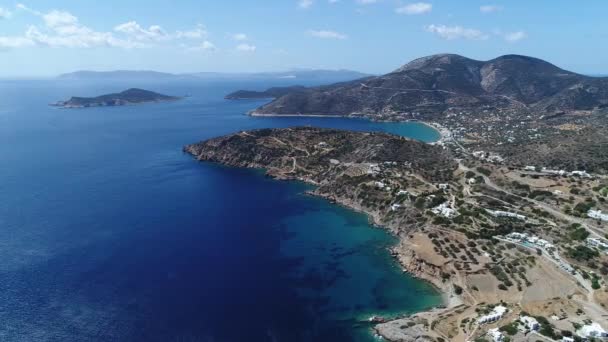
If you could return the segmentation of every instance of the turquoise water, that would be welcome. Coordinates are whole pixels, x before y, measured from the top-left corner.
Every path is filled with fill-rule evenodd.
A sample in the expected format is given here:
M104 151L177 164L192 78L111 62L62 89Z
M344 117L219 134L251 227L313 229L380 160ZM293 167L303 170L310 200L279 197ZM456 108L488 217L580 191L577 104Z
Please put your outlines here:
M365 216L303 194L308 187L296 182L281 182L264 177L258 170L234 169L195 161L180 150L185 144L246 129L310 125L358 130L389 131L427 141L437 139L437 132L421 124L382 124L361 120L310 118L252 118L243 114L263 101L225 101L222 96L238 88L265 88L267 84L98 84L46 81L0 81L0 280L0 341L369 341L369 327L357 321L372 314L388 314L417 311L439 303L440 298L430 286L402 274L385 249L395 240L384 231L370 226ZM76 95L87 96L122 90L131 87L141 87L173 95L192 94L190 98L174 103L128 107L62 110L46 105Z

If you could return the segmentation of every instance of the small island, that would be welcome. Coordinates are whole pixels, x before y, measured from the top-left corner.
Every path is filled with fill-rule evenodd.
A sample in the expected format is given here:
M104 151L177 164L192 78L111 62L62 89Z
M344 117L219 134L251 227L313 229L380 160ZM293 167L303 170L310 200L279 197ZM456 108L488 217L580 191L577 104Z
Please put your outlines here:
M96 97L73 97L66 101L61 101L51 105L64 108L79 108L133 105L147 103L153 103L173 101L181 99L181 97L169 96L150 91L135 88L131 88L122 92L103 95Z
M291 86L289 87L276 87L270 88L264 91L239 90L225 96L225 99L232 100L261 99L275 99L286 95L292 93L304 92L308 89L303 86Z

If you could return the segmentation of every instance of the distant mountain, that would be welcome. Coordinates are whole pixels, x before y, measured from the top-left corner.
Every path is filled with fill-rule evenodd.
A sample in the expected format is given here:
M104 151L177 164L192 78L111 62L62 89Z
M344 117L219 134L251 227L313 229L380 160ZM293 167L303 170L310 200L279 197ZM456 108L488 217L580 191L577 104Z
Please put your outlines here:
M61 101L53 105L65 108L84 108L91 107L114 106L121 106L155 102L159 102L172 101L180 99L179 97L169 96L141 89L132 88L119 93L109 94L96 97L73 97L66 101Z
M505 55L489 61L479 61L452 54L440 54L417 59L386 75L290 92L257 109L254 114L364 115L368 116L405 113L439 114L449 109L460 108L469 109L492 108L545 113L590 109L608 105L608 78L597 78L578 74L561 69L543 60L519 55Z
M175 74L150 71L139 71L123 70L103 72L91 71L79 71L58 76L59 79L68 80L99 80L122 81L131 81L135 80L144 81L189 80L290 80L315 83L348 81L365 77L370 75L348 70L312 70L298 69L293 71L277 72L251 73L229 73L207 72L180 74Z

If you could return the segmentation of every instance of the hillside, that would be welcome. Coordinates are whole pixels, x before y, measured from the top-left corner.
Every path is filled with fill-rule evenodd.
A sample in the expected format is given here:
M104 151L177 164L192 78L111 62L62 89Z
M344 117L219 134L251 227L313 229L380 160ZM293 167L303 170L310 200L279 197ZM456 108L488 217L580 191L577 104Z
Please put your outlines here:
M386 75L322 87L310 88L304 92L289 93L258 109L255 113L266 114L361 115L370 117L392 115L434 117L450 109L476 109L484 107L547 113L562 111L587 110L608 105L608 78L597 78L581 75L561 69L543 60L519 55L505 55L489 61L479 61L452 54L440 54L417 59Z

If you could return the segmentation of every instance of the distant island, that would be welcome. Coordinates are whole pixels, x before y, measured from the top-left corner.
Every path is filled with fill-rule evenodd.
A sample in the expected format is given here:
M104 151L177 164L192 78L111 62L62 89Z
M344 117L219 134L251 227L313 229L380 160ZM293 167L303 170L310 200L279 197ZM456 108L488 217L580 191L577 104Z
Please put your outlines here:
M181 99L181 97L169 96L150 91L134 88L132 88L119 93L108 94L95 97L73 97L66 101L61 101L51 105L64 108L79 108L133 105L137 104L175 101Z
M293 86L289 87L276 87L270 88L264 91L259 91L241 90L228 94L225 99L235 100L244 99L273 99L292 93L301 91L305 91L307 88L303 86Z

